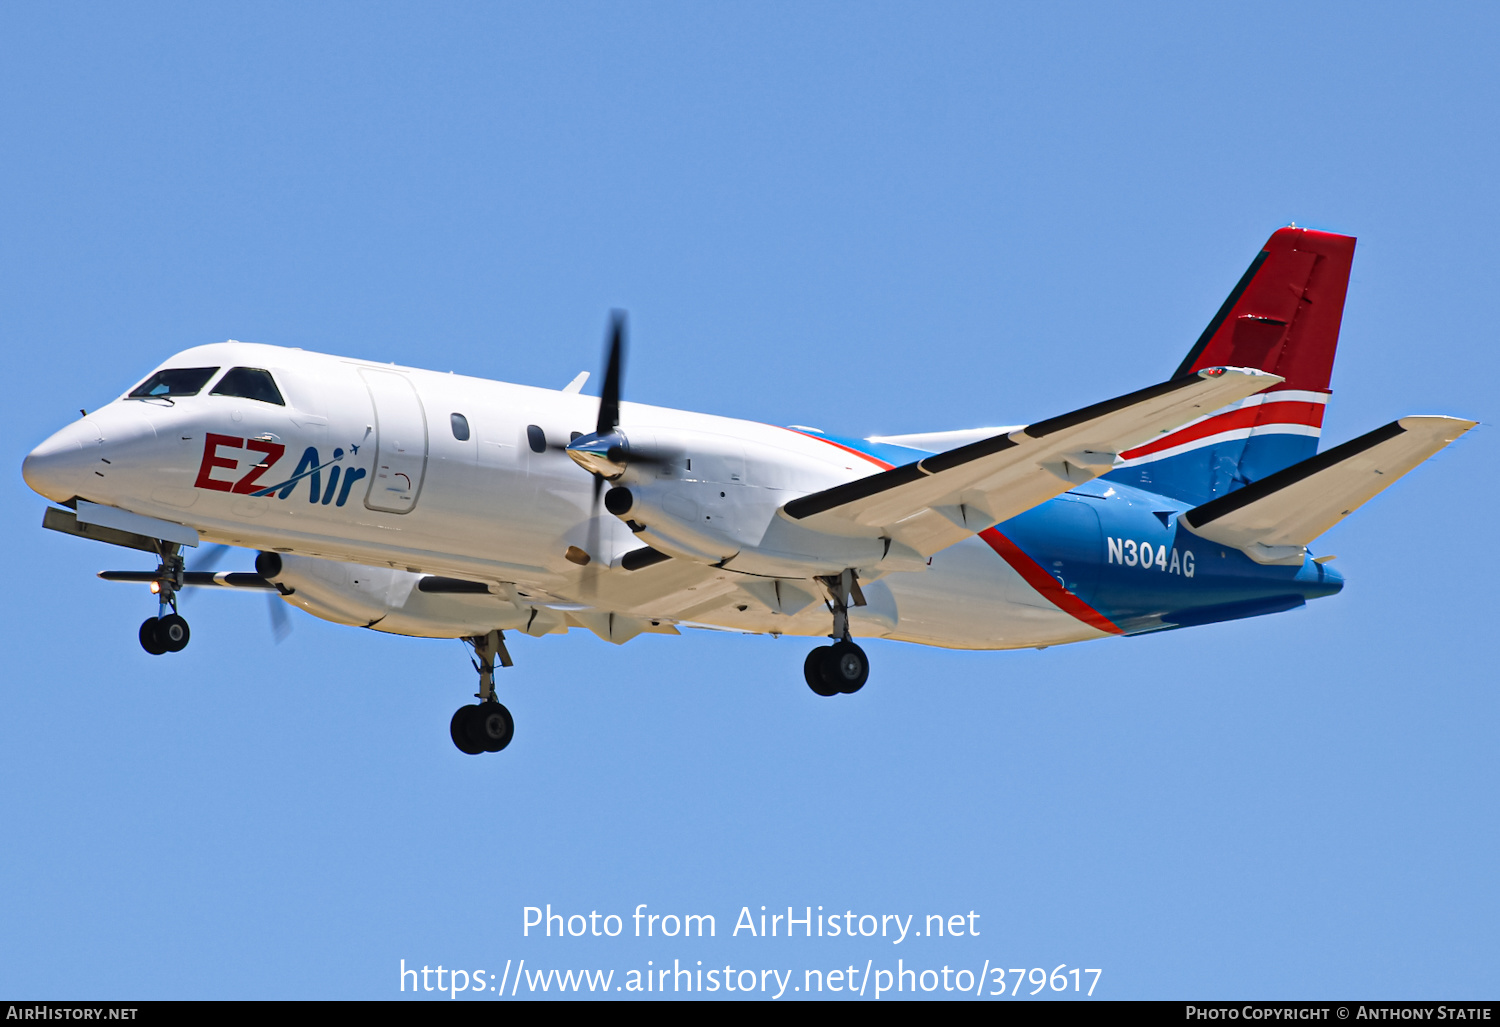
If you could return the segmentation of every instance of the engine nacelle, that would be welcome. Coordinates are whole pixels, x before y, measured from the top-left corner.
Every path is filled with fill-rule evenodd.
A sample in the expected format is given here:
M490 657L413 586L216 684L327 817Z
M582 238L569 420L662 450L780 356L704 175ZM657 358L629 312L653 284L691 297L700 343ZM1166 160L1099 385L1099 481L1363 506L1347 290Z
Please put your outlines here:
M430 592L419 587L424 575L394 568L363 565L296 555L261 551L256 560L257 573L282 589L282 599L323 620L408 636L450 638L482 635L495 628L503 630L537 628L532 609L488 592Z
M927 561L910 548L880 537L835 536L805 528L776 513L786 502L830 485L828 465L726 436L659 428L630 430L630 452L641 451L648 458L629 465L605 499L606 510L625 521L642 542L670 555L756 575L801 578L838 573L845 568L858 568L866 580L892 571L921 570Z

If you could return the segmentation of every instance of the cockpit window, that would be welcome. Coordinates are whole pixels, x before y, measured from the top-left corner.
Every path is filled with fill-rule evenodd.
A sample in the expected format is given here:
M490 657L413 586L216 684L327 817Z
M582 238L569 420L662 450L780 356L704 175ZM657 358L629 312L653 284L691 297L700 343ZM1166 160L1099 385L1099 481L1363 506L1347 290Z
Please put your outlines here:
M219 369L215 367L200 368L176 368L160 370L129 393L129 398L162 398L183 397L196 395Z
M227 372L209 395L242 398L283 406L285 403L270 373L266 370L246 367L236 367Z

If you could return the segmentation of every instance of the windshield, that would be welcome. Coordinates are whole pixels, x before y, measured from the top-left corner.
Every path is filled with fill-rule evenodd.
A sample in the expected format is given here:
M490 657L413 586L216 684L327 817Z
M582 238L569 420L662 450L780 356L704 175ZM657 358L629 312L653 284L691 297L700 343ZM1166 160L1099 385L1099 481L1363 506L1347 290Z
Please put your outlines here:
M228 372L211 391L210 395L243 398L284 406L284 401L270 373L263 369L243 367L235 367Z
M200 368L176 368L160 370L129 393L128 398L170 398L196 395L217 371L217 367Z

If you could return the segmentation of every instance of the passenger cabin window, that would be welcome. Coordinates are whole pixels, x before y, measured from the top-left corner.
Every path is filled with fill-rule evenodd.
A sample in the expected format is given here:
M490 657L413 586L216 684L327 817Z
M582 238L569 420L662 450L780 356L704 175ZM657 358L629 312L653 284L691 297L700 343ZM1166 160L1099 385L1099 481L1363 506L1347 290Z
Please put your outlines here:
M228 372L211 391L209 395L248 399L284 407L285 403L270 373L266 370L246 367L235 367Z
M527 426L526 431L530 448L537 453L543 453L546 449L546 440L544 432L539 426L533 424Z
M460 413L452 413L450 416L450 423L452 432L455 438L459 441L468 441L470 437L470 428L466 417Z
M196 395L217 371L217 367L187 368L164 369L156 373L138 386L128 394L128 398L164 398L183 397Z

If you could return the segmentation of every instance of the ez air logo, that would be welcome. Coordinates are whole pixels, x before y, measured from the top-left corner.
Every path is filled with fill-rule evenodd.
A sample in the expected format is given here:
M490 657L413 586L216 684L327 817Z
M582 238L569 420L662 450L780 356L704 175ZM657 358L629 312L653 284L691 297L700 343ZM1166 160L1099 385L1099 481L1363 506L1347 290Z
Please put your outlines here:
M256 497L289 498L303 480L308 482L308 501L314 504L344 506L355 483L366 476L366 469L357 467L341 468L345 453L344 448L335 448L331 459L323 462L316 447L307 447L290 477L270 485L261 484L261 477L279 462L285 453L285 445L262 438L242 438L208 432L195 487ZM261 457L238 480L216 477L219 470L238 470L242 462L240 457L220 455L220 450L245 449ZM357 455L359 446L350 445L351 455Z

